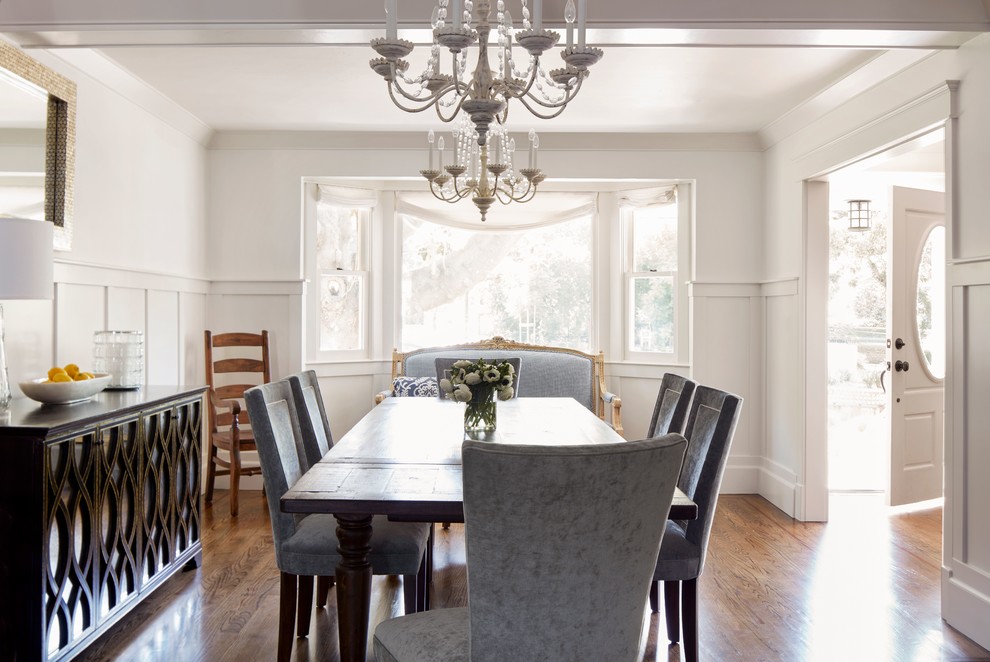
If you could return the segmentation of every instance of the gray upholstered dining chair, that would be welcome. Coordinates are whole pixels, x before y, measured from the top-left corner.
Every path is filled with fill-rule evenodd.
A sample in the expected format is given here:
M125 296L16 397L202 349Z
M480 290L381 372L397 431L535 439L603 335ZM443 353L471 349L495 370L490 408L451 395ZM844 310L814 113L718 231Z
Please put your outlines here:
M339 557L337 553L336 520L332 515L314 514L300 516L283 513L280 508L280 498L303 474L302 436L290 385L284 380L252 388L245 393L248 412L255 435L267 496L275 546L275 560L280 572L280 593L278 647L278 662L287 662L291 655L292 632L296 614L297 593L300 599L298 634L305 637L308 633L313 576L333 576ZM421 602L426 589L426 569L425 554L428 540L429 524L390 522L385 517L375 517L369 559L374 574L403 575L406 612L413 613Z
M317 462L333 447L333 438L317 378L315 371L310 370L287 376L292 393L302 436L302 444L305 455L306 464L304 471Z
M620 444L569 446L533 446L464 441L462 455L468 577L468 607L436 610L385 621L375 629L374 648L378 662L448 661L501 662L508 660L540 660L544 662L631 661L639 659L647 591L686 443L680 434Z
M683 433L692 396L697 386L696 382L674 373L665 373L661 382L653 414L647 434L648 438L659 436L672 432Z
M302 472L306 471L314 464L324 457L333 445L333 437L315 370L309 370L287 377L292 393L300 428L303 453L301 457ZM426 583L419 598L419 608L425 609L429 607L429 582L432 575L433 551L433 525L428 523L430 534L426 555ZM334 581L333 576L317 576L316 607L322 607L326 605L330 588ZM303 610L308 608L307 595L301 591L299 601L300 619L307 615Z
M703 570L721 482L732 439L741 409L742 399L738 396L699 384L695 391L684 435L689 442L677 486L698 505L698 516L696 520L667 523L650 590L651 611L658 612L658 584L662 581L664 589L664 606L668 638L672 644L680 641L680 629L683 621L683 648L687 662L696 662L698 658L697 607L697 581Z

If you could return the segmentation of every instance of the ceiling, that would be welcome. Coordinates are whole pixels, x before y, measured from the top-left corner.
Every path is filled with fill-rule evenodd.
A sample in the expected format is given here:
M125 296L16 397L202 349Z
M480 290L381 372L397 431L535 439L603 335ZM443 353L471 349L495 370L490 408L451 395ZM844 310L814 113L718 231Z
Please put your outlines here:
M789 0L703 0L589 0L588 42L605 50L579 95L558 119L536 121L522 107L510 108L510 125L535 126L540 131L622 133L765 133L798 110L822 112L940 49L952 49L990 28L990 0L836 0L827 3ZM439 125L433 112L409 115L389 103L384 83L367 65L376 55L367 43L384 32L382 2L347 3L313 0L273 3L268 0L178 0L168 3L152 0L3 0L0 4L0 32L25 49L49 50L79 67L80 61L97 67L100 79L118 81L128 71L146 93L163 95L214 131L422 131ZM430 36L428 22L435 0L399 1L399 34L418 45L410 58L412 73L424 68ZM561 30L564 0L544 0L545 28ZM558 67L558 48L544 58L545 69ZM519 1L505 3L514 14L521 14Z
M833 84L875 57L876 51L861 49L760 48L610 47L576 98L558 119L536 120L521 106L510 107L510 122L552 131L591 132L756 132L817 92ZM333 46L103 48L102 53L216 130L425 131L440 124L433 111L409 115L388 101L385 83L367 64L375 54L369 46ZM423 69L428 47L412 53L410 72ZM552 53L545 68L559 66L559 54Z

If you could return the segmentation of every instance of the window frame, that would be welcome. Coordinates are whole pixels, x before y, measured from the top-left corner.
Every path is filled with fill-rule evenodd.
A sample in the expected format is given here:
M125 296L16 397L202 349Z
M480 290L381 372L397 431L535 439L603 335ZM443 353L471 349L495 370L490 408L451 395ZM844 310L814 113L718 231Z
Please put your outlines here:
M619 202L620 241L621 305L622 315L620 324L621 342L623 360L636 363L653 364L687 364L689 357L689 343L688 276L691 272L691 220L693 216L693 186L689 183L678 182L675 187L677 211L677 269L673 271L634 271L634 257L635 253L633 224L635 211L665 204L641 206ZM658 278L673 277L673 329L672 348L670 352L634 350L635 319L634 278Z
M339 206L365 210L358 220L358 269L324 271L319 269L315 238L318 231L317 208L321 201L320 182L305 182L304 209L305 226L304 253L306 288L304 314L308 363L321 363L368 360L372 356L374 323L373 307L375 276L378 260L374 252L375 226L380 224L382 202L376 198L372 203L358 202L348 205L347 200L342 198ZM360 348L341 350L322 350L321 345L321 301L322 277L326 274L334 274L359 277L361 289L359 319ZM374 196L374 191L362 191Z

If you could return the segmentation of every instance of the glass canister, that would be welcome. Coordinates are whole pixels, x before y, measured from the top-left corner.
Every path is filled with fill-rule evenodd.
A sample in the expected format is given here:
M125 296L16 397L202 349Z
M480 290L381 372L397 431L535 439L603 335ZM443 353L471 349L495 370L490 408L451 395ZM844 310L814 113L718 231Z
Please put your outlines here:
M108 387L121 389L140 388L144 382L144 346L143 331L96 331L94 337L93 371L99 373L108 373L111 377Z

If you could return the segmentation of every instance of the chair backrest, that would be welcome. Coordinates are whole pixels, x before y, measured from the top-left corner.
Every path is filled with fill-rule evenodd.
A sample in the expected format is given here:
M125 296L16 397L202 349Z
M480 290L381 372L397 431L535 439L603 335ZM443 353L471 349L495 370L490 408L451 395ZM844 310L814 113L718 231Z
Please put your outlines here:
M462 450L470 625L470 659L475 662L535 659L553 661L588 660L631 661L639 658L646 599L686 442L680 434L619 444L568 446L524 446L465 440Z
M687 522L685 527L687 539L701 547L701 569L704 564L720 486L732 439L741 410L742 400L739 396L699 384L695 391L684 435L689 441L677 487L698 504L698 518Z
M267 497L275 544L276 560L280 563L282 541L286 540L295 532L296 518L281 511L280 500L284 494L303 474L300 458L304 456L300 441L301 435L298 424L295 405L289 383L283 380L251 388L245 392L246 405L255 439Z
M683 433L692 396L697 385L694 381L673 373L665 373L662 379L648 433L647 438L659 436L672 432Z
M205 370L207 382L210 388L220 400L243 400L245 391L251 387L271 381L271 374L269 348L269 338L267 330L262 330L260 334L235 332L215 334L207 329L204 333L205 347ZM230 412L217 412L210 406L210 422L212 431L228 426L232 423ZM222 355L214 356L214 350L221 348L245 348L242 356L231 356L237 352L224 349ZM231 375L238 374L238 383L226 383L223 378L217 379L218 375ZM246 413L242 411L238 422L249 422Z
M311 370L288 376L287 380L291 387L304 449L304 471L320 460L333 447L333 440L318 381L315 371Z

